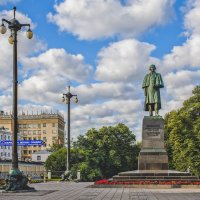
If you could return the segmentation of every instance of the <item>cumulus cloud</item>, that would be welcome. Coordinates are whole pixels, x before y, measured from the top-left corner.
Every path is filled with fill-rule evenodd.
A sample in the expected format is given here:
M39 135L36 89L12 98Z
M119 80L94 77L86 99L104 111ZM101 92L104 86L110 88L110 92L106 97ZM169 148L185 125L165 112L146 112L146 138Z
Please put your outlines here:
M86 80L90 75L91 77L92 71L93 71L92 66L89 65L84 63L84 58L81 54L73 55L68 53L63 49L50 49L36 57L26 58L22 60L22 62L25 68L31 68L44 69L49 71L49 70L55 73L68 79L69 80L76 80L77 82L81 82Z
M91 65L85 64L83 56L79 54L77 55L68 54L64 49L50 49L45 52L35 57L27 58L22 59L22 63L24 67L27 71L32 71L31 76L27 77L20 85L20 92L19 94L21 98L26 99L33 102L41 102L45 103L47 102L53 104L60 102L60 96L62 92L67 85L71 81L75 81L80 82L84 81L91 76L93 70Z
M72 89L78 94L80 100L79 102L82 106L82 104L86 104L94 102L98 103L102 101L106 101L114 99L116 100L117 98L118 100L125 99L135 99L139 97L140 91L138 91L138 87L133 84L134 83L130 83L114 82L116 83L110 82L103 82L99 83L95 83L91 84L80 85Z
M133 39L127 39L114 43L110 44L110 46L101 50L98 55L98 59L99 57L96 73L96 79L103 81L115 81L113 82L120 81L125 82L139 80L141 79L143 74L147 71L149 65L153 63L159 63L159 60L150 56L151 52L155 49L155 46L147 43L141 42L137 40Z
M8 39L10 35L10 30L7 30L6 34L2 35L1 33L0 38L1 42L0 49L1 54L0 55L0 72L1 70L0 77L1 83L0 87L0 91L7 92L7 89L11 86L12 82L12 72L13 46L8 43ZM28 56L34 53L37 53L44 50L46 48L46 44L45 44L38 39L38 38L34 36L32 40L27 39L25 35L26 31L27 30L23 29L22 30L18 32L18 61L19 61L23 58ZM21 23L30 23L32 28L34 29L35 25L32 23L31 19L24 15L24 14L17 12L16 15L18 19ZM11 19L13 16L13 11L7 11L5 10L0 12L0 18Z
M74 136L80 135L79 131L85 132L92 127L96 128L100 128L102 126L107 126L119 123L124 123L130 127L131 128L132 128L138 124L140 119L142 118L138 117L141 113L142 106L140 100L122 100L114 99L116 100L111 100L103 102L100 104L88 104L80 106L77 106L73 109L72 114L72 127L77 131L74 131ZM140 137L139 134L138 137Z
M200 21L199 15L200 11L200 7L198 1L193 0L191 5L187 8L184 19L185 34L188 38L182 45L173 47L170 53L160 59L150 56L156 47L155 45L139 41L135 39L124 39L111 43L100 50L97 56L97 65L94 73L92 66L86 63L84 56L80 54L74 55L67 52L63 49L50 49L46 50L46 46L35 37L30 46L23 34L19 35L20 43L27 42L19 48L19 64L23 66L20 70L21 80L19 87L19 97L25 104L19 105L19 110L24 111L29 110L35 112L39 110L49 111L54 108L59 108L67 119L66 104L61 105L61 98L65 88L70 82L75 83L71 88L71 92L78 95L79 100L79 104L72 104L71 117L72 137L75 137L86 132L89 128L93 127L98 128L104 125L114 125L120 122L124 123L130 127L136 134L138 139L141 140L141 122L144 115L148 115L148 113L143 111L143 105L144 97L141 86L144 74L148 73L148 66L153 63L157 65L157 71L161 73L164 79L165 88L161 90L162 106L160 113L162 116L171 110L179 108L184 100L191 96L191 90L199 83L200 69L199 71L200 62L199 57L200 49L200 33L198 25ZM48 19L60 26L61 31L67 31L72 33L82 39L93 39L113 36L117 34L124 37L135 36L153 26L161 24L167 19L166 15L167 11L171 10L172 1L162 0L139 1L133 0L128 0L123 6L119 1L111 0L107 1L99 0L94 1L82 0L73 1L71 0L66 0L55 6L56 14L49 13ZM5 76L11 82L12 47L7 42L8 35L1 40L0 51L2 52L0 56L0 68L2 71L0 78L5 81L0 85L1 88L7 88ZM0 98L3 108L10 109L11 101L10 91L6 89ZM31 55L35 49L37 54ZM29 18L25 18L21 21L25 21Z
M192 68L196 69L200 67L200 57L199 59L200 51L200 30L199 26L200 20L200 2L196 0L192 0L191 2L190 0L190 8L186 13L184 20L185 31L184 33L187 37L186 41L183 45L179 46L175 46L170 53L164 56L163 60L163 64L165 67L165 71L169 72L170 71L176 69L176 70Z
M175 73L172 72L168 74L165 76L166 86L167 93L172 96L174 100L182 100L182 101L188 98L192 95L192 90L193 90L195 86L199 84L200 70L196 71L193 71L183 70Z
M123 5L120 1L112 0L105 1L103 0L92 0L94 1L86 0L66 0L54 6L56 14L50 13L46 16L50 22L54 23L58 26L61 31L69 32L79 37L79 39L95 39L105 37L110 37L114 35L120 35L124 37L136 36L142 33L146 30L156 25L160 25L166 22L172 13L172 7L174 0L139 0L129 0Z

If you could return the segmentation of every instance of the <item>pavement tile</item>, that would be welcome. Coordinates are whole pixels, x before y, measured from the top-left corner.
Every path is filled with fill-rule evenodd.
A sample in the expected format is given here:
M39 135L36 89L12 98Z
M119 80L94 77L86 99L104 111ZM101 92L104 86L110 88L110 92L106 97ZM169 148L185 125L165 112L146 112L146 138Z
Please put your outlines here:
M94 184L92 183L87 183L81 182L83 183L63 182L48 182L46 183L31 184L31 187L33 187L37 190L36 192L16 193L0 193L0 200L200 200L200 189L184 189L180 188L166 189L156 189L134 188L91 188L87 186Z

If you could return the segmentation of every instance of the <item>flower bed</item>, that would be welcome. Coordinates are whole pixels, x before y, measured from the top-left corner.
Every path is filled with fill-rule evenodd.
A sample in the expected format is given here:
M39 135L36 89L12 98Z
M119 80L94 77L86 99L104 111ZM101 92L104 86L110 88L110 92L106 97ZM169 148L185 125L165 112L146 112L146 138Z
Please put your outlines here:
M155 180L149 180L133 181L128 181L124 182L120 181L112 181L105 179L104 180L100 180L95 182L95 185L200 185L200 181L196 181L182 180L173 181Z

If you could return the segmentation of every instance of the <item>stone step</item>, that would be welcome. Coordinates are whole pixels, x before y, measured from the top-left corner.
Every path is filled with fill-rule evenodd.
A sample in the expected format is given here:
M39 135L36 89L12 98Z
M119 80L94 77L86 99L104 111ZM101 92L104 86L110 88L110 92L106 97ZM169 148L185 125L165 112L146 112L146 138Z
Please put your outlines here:
M130 180L128 181L133 180L200 180L199 177L195 176L157 176L159 177L155 176L133 176L135 177L131 176L113 176L113 180L122 181L127 180L125 181Z
M184 173L158 173L160 172L156 173L144 173L146 172L142 173L143 172L139 173L127 173L123 172L118 174L120 176L157 176L155 177L162 176L191 176L191 174L186 172Z

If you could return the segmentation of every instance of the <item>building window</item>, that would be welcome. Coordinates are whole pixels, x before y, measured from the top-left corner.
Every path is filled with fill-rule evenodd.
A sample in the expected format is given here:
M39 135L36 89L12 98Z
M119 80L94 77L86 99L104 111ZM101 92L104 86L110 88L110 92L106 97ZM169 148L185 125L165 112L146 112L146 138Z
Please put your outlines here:
M41 160L41 156L37 156L37 161L40 161Z
M24 150L24 154L26 155L27 154L27 150Z
M43 137L43 141L46 142L47 141L46 137Z
M41 134L41 130L38 130L38 134Z
M10 150L10 146L8 146L8 150Z
M43 130L43 134L46 134L46 130Z
M1 152L1 156L3 156L3 152Z
M8 138L9 141L11 139L9 135Z
M46 123L43 123L43 127L46 127Z
M26 128L26 124L23 124L23 128Z
M8 153L8 157L10 157L10 153Z
M52 127L55 127L55 123L52 123Z
M41 124L38 124L38 128L41 128Z
M29 136L29 140L32 140L31 136L30 138Z
M27 152L30 154L33 152L30 150Z
M29 129L28 134L32 134L32 131L30 130Z
M33 135L36 135L36 130L34 130L33 133Z

